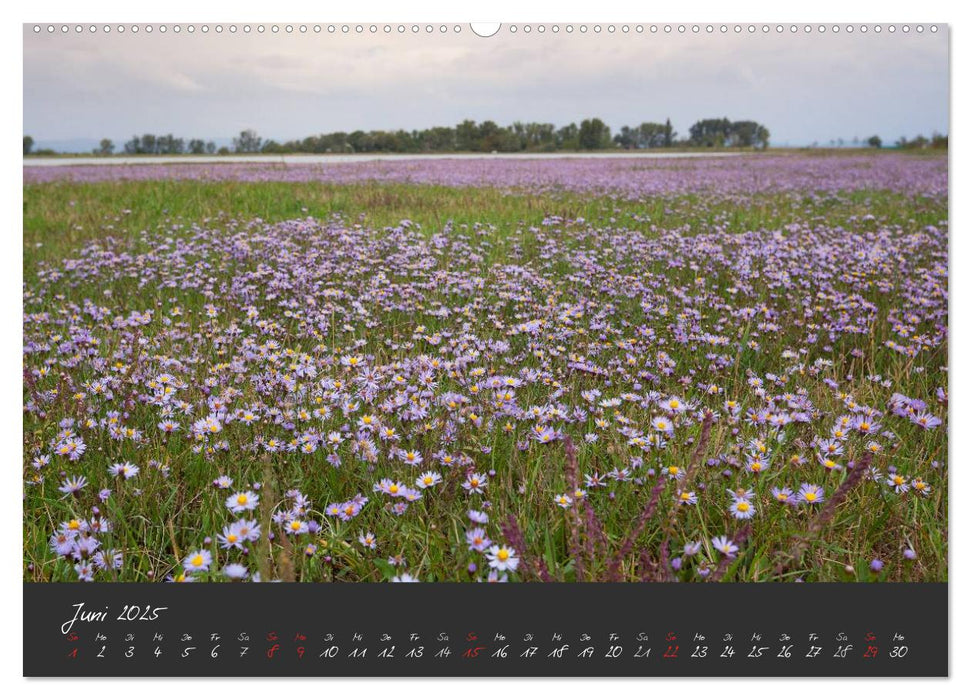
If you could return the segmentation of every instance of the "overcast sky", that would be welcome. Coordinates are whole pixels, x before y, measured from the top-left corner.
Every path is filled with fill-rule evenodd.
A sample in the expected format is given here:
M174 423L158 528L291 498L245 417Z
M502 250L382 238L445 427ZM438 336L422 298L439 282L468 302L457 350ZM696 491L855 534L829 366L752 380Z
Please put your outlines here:
M136 132L172 133L181 137L228 138L249 127L265 138L284 140L323 132L453 125L466 118L507 124L517 120L553 122L556 126L598 115L613 128L669 118L682 135L697 118L755 119L770 127L773 143L797 145L878 134L886 141L948 129L949 107L948 42L946 26L935 34L816 33L739 35L602 33L512 34L505 30L488 39L478 38L465 26L460 34L367 34L272 34L158 33L35 34L24 26L24 129L42 146L46 143L109 137L119 146Z

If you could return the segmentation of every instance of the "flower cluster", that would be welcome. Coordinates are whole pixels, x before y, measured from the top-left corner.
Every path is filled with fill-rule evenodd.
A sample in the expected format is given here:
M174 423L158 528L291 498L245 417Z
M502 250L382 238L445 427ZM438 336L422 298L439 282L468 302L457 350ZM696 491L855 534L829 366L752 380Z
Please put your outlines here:
M341 166L334 179L381 175L435 182L607 190L632 199L667 192L710 192L718 203L744 188L796 193L804 213L780 227L747 228L722 207L691 199L671 200L671 208L698 208L700 225L665 227L611 199L602 221L555 216L514 224L454 223L430 229L408 220L383 228L340 217L190 223L174 219L130 239L108 236L87 242L68 258L32 269L24 286L25 518L57 556L43 565L47 577L113 580L124 561L128 577L191 580L285 578L316 580L516 579L528 576L531 558L547 556L556 576L569 570L566 532L597 517L621 540L655 490L663 495L657 519L691 539L676 567L682 577L700 576L724 557L741 557L774 532L806 532L829 504L864 454L870 464L858 496L871 509L946 508L948 236L946 222L858 215L828 222L814 212L850 186L903 190L937 202L946 192L946 171L937 160L893 157L870 169L855 157L805 158L746 159L653 164L638 170L628 163L452 164ZM568 435L578 451L578 474L566 472L562 446ZM503 524L514 515L524 524L525 543L503 536ZM324 177L321 173L256 171L255 177ZM711 421L711 440L694 455L703 422ZM230 166L213 166L194 176L222 177ZM752 528L746 543L732 539L739 527ZM118 177L142 177L140 168L125 168ZM123 526L115 534L101 511Z

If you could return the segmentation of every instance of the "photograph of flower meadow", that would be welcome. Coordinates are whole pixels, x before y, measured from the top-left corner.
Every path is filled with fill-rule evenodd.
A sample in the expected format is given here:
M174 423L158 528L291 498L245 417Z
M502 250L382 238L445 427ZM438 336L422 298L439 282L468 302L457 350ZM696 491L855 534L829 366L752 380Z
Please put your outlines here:
M220 73L179 63L184 50L153 53L161 68L145 80L178 93L170 127L143 134L137 101L98 60L79 66L104 80L105 101L78 100L73 137L101 128L111 136L72 147L51 105L76 93L41 90L78 45L103 42L103 61L135 71L127 57L182 36L36 36L25 27L25 131L23 202L23 581L580 582L941 582L948 578L948 198L946 37L895 37L898 60L944 46L927 70L946 87L935 103L942 124L918 110L913 122L886 120L881 87L860 96L873 106L859 117L883 138L848 122L838 144L821 138L792 106L758 107L775 99L756 84L741 92L750 112L721 97L703 106L673 90L644 97L635 88L616 110L608 80L605 100L551 101L560 118L520 94L481 103L428 99L366 119L344 104L337 115L296 90L307 110L251 111L231 142L209 139L229 117L191 105L215 98L186 84L214 85ZM345 38L339 50L361 57L378 38L389 43L377 62L406 61L417 41L466 50L455 62L496 61L468 31L462 37ZM632 37L578 37L552 63L523 71L522 85L539 86L557 64L592 55L597 72L607 71L597 45ZM786 37L807 74L826 72L804 55L814 38ZM370 109L383 87L352 71L373 94L355 97ZM894 66L875 48L873 84ZM218 55L231 57L245 38L224 36ZM526 37L505 36L510 48L525 49Z

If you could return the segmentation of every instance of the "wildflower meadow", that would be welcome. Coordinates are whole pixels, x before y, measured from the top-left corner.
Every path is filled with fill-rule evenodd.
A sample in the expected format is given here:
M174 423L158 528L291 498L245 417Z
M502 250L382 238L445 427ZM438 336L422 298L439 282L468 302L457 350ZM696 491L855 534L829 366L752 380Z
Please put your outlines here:
M948 174L946 157L909 153L783 151L716 158L407 159L326 165L241 163L24 167L23 402L23 579L29 581L562 582L947 581L948 544Z

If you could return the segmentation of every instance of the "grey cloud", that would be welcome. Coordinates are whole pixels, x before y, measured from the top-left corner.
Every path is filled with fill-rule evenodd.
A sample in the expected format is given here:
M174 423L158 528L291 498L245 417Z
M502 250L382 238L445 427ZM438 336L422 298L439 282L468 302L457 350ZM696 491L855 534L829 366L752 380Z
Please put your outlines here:
M948 128L948 32L931 35L801 35L709 36L501 34L485 41L466 32L459 36L205 35L36 35L24 29L24 128L38 140L107 136L119 141L137 131L164 130L188 136L227 136L251 126L267 137L286 139L336 129L411 128L454 123L463 118L498 121L541 120L560 124L596 114L613 126L670 117L679 131L686 131L692 120L713 115L757 119L770 125L776 142L804 143L880 133L885 139Z

